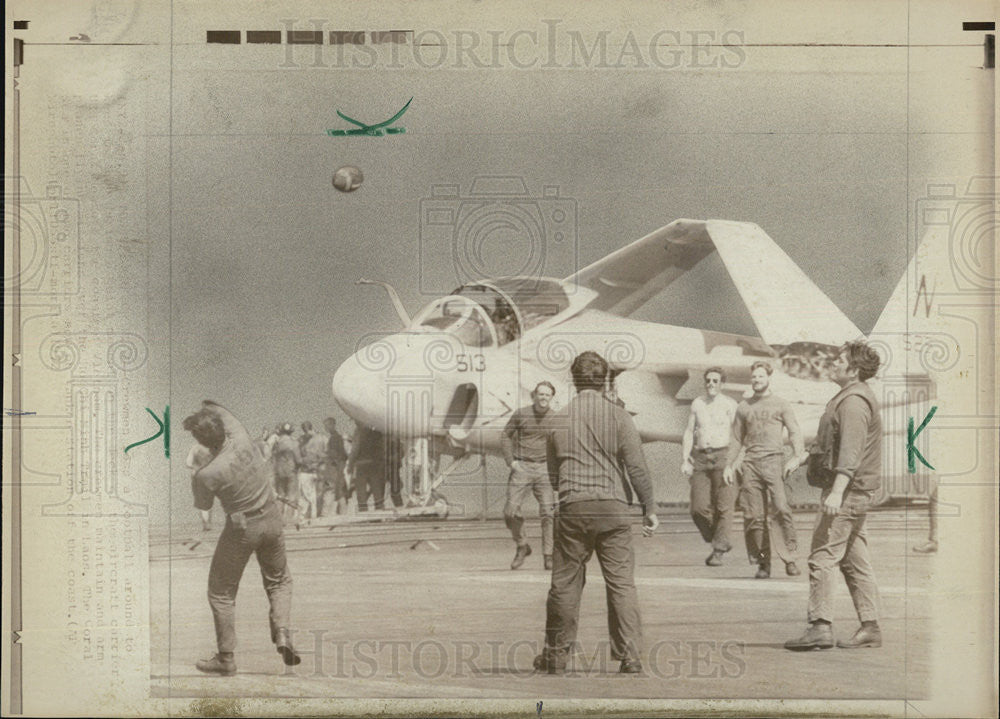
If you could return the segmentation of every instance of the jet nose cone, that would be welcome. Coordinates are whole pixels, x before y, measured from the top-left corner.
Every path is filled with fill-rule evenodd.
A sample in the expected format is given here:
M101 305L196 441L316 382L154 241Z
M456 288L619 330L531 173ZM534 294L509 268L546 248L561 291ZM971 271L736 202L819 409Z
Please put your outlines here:
M440 383L441 397L447 394L441 372L449 368L448 359L454 357L455 349L450 338L432 334L403 333L379 339L361 348L336 371L332 385L333 396L344 411L357 421L395 436L410 437L424 436L432 430L435 388Z
M335 373L332 384L332 391L334 399L347 414L358 422L381 429L386 406L386 374L389 364L382 362L373 362L365 347L342 364Z

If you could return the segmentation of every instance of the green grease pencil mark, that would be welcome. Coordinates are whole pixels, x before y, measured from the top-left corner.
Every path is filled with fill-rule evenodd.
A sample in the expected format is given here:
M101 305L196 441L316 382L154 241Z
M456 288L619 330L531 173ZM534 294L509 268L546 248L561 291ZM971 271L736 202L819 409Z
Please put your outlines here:
M162 435L164 438L164 453L165 457L169 458L170 442L170 410L169 405L165 407L162 421L150 408L145 409L153 418L159 426L157 433L148 438L127 446L124 451L126 453L131 449L136 447L153 441Z
M337 110L338 116L359 127L350 129L328 129L326 133L330 136L369 136L373 137L384 136L388 134L400 134L406 131L404 127L389 127L405 113L412 101L412 96L401 110L388 120L380 123L369 125L356 120Z

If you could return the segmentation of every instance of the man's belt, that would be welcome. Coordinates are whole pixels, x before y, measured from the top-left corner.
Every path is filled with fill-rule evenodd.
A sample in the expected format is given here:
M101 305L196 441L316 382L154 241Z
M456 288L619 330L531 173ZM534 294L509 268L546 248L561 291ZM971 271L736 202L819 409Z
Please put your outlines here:
M244 516L248 517L254 517L264 513L269 507L271 503L270 499L263 505L257 508L244 513Z
M252 518L262 515L272 505L272 500L268 499L264 504L259 507L250 510L239 512L233 512L228 515L228 519L231 524L242 529L246 527L246 520Z
M721 447L698 448L694 451L705 453L717 452L721 451L728 450L728 446Z

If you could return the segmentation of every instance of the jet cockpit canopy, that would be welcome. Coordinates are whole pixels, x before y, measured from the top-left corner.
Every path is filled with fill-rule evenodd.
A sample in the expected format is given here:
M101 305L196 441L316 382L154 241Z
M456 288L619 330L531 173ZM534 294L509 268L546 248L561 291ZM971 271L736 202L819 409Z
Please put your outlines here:
M520 337L524 333L562 313L571 305L562 281L550 278L524 277L507 277L493 280L468 283L446 296L432 302L413 320L413 330L423 327L451 333L467 346L477 347L502 346Z

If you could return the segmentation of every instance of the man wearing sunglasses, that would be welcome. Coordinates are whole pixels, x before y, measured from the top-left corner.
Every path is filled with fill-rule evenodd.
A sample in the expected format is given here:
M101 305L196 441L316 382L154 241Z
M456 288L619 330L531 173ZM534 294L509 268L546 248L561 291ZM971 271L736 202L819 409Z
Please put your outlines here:
M733 516L736 490L734 484L725 482L724 471L737 402L720 392L725 379L724 371L718 367L711 367L704 372L705 394L693 400L688 423L682 439L683 462L681 471L690 481L690 509L691 515L705 542L712 544L712 551L705 561L708 566L721 566L723 555L731 549L730 534Z

